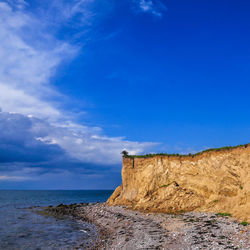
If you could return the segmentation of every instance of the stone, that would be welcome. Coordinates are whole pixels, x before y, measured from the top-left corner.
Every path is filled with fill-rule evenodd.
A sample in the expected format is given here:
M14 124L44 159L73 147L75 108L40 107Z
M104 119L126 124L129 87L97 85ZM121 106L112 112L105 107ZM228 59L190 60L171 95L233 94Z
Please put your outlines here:
M107 202L110 205L124 205L135 210L142 210L146 212L182 213L189 211L199 211L229 213L238 220L243 221L250 222L250 143L246 146L223 150L204 152L194 156L174 156L154 155L151 157L123 157L122 180L122 184L114 192Z

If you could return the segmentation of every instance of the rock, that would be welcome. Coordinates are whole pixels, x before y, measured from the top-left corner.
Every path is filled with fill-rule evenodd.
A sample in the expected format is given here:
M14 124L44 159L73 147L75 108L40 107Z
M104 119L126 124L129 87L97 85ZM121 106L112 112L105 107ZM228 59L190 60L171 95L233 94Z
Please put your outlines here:
M150 212L161 212L174 213L190 211L205 211L226 213L230 213L234 217L241 221L250 222L250 143L244 146L231 149L204 152L194 156L174 156L154 155L150 157L123 157L122 181L122 185L117 188L107 202L110 205L123 205L131 207L132 209Z

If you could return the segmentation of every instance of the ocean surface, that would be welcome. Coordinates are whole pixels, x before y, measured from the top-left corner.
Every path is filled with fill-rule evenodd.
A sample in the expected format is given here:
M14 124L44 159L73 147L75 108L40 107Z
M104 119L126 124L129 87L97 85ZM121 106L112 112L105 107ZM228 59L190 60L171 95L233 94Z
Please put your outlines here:
M44 249L48 250L53 249L85 249L93 244L94 239L96 239L97 235L96 227L95 226L82 221L70 219L57 219L51 216L47 217L42 215L38 215L35 211L41 209L40 206L59 205L62 204L102 202L106 201L113 191L109 190L93 190L89 191L83 190L37 191L28 191L0 190L0 250L10 250L23 249L27 250L32 249ZM39 206L35 208L30 208L35 206Z

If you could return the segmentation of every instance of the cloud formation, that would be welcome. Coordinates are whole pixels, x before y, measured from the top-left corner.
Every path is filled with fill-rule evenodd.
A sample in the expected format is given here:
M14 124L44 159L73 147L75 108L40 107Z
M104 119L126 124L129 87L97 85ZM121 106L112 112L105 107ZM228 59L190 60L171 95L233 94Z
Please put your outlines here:
M69 24L79 26L80 24L82 30L89 28L96 13L92 12L91 7L94 1L90 0L77 0L73 2L63 1L50 1L50 8L40 10L44 6L39 6L37 13L30 12L28 3L23 0L0 1L0 59L1 63L0 68L0 170L1 180L11 180L18 179L16 174L13 178L13 171L19 174L21 179L27 178L22 173L27 175L50 171L80 171L92 174L104 169L108 166L115 166L121 162L120 153L125 147L131 153L141 153L156 144L150 143L129 141L122 137L107 137L100 127L89 127L77 122L77 118L70 112L62 108L62 103L66 98L50 83L52 77L56 75L58 67L76 57L81 49L81 45L75 45L71 39L61 40L56 37L56 31ZM76 30L75 36L79 35ZM36 169L35 173L32 169Z
M0 181L21 181L29 179L21 176L7 176L3 175L1 176L0 177Z
M160 17L164 14L163 13L168 9L166 7L161 1L157 0L134 0L134 2L136 6L137 11L143 12L145 13L149 13L155 16Z

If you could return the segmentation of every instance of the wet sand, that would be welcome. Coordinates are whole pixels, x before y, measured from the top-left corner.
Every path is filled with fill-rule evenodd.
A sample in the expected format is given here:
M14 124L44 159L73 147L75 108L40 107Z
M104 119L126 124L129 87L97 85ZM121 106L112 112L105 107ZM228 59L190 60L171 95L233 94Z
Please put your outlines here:
M169 249L173 250L188 249L250 249L250 225L244 226L230 217L222 217L216 214L211 213L191 212L180 214L146 213L130 210L122 206L109 206L104 203L86 204L61 205L54 207L45 208L45 213L51 214L55 216L72 216L76 219L83 220L95 224L99 230L99 237L96 238L95 246L90 249Z

